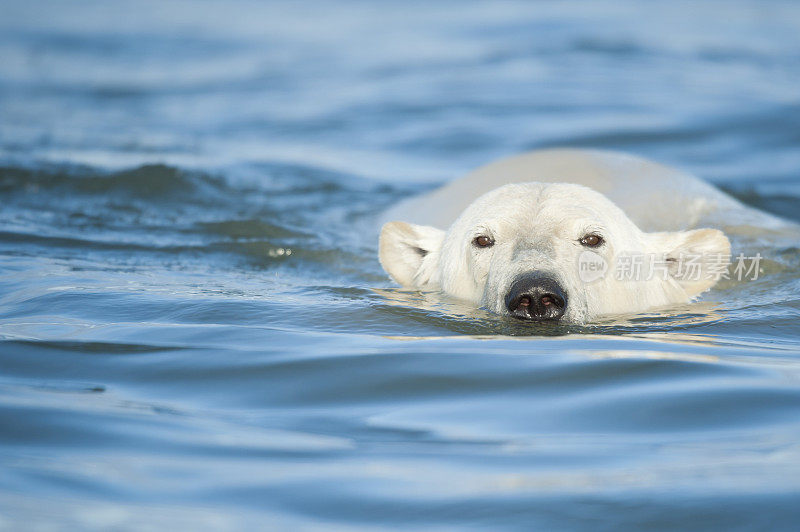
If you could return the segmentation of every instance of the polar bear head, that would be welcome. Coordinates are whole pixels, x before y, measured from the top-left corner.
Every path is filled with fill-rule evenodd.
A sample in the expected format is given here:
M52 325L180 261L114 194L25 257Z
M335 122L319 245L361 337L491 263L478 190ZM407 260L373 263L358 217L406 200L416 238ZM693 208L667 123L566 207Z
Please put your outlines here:
M583 186L570 184L523 183L503 186L480 197L467 207L447 231L398 221L385 223L380 235L379 256L383 268L401 285L422 290L439 290L494 312L528 320L561 320L582 324L603 315L641 312L655 307L685 303L712 286L727 269L731 244L722 232L714 229L651 233L643 232L614 204L603 195Z

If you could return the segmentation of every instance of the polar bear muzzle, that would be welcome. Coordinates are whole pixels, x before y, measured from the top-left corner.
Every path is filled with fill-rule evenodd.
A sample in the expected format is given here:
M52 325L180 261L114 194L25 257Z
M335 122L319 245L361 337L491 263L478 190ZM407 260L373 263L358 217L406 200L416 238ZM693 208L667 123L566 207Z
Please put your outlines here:
M565 292L557 282L542 272L535 271L518 276L514 281L505 297L505 305L511 316L520 319L538 321L557 321L564 315L567 304L567 296Z

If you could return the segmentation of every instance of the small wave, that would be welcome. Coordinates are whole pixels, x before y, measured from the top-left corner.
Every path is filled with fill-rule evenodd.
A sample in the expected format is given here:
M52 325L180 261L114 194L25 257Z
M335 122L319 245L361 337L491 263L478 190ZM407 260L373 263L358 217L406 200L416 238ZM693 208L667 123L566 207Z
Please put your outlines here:
M783 193L771 193L761 192L752 185L748 185L743 187L738 187L729 185L721 187L726 192L735 197L742 202L753 207L796 221L800 221L800 196Z
M185 348L167 345L162 346L149 344L116 343L108 342L86 341L49 340L8 340L1 342L8 347L30 347L36 349L46 349L56 351L74 352L101 355L131 355L180 350Z
M45 192L99 195L125 195L136 198L161 200L168 199L179 199L202 192L206 195L223 192L227 187L223 180L204 173L189 171L162 164L147 164L135 168L107 173L85 166L73 167L69 166L32 168L8 166L0 168L0 192L11 194L40 194Z
M226 237L234 239L265 238L293 238L310 237L309 233L279 225L258 219L247 219L245 220L227 220L215 222L200 222L195 225L195 228L202 232Z

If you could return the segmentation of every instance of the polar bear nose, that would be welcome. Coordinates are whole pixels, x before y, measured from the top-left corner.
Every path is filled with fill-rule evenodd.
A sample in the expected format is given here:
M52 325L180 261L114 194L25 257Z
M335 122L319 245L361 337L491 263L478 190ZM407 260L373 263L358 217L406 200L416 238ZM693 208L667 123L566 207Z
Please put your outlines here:
M548 320L559 320L565 312L567 301L566 295L557 282L536 271L519 277L513 282L505 299L506 306L511 315L515 318L539 321Z

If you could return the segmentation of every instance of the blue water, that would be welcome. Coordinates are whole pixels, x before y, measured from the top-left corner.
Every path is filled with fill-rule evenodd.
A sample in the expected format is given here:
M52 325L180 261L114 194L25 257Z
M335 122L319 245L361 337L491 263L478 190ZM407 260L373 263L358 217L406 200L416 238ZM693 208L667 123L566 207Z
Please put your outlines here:
M800 510L800 242L762 243L764 274L756 281L724 282L700 302L663 313L622 317L582 327L522 325L442 298L396 289L377 264L375 218L384 208L499 157L542 146L583 146L624 150L691 171L760 208L800 221L800 4L791 1L659 2L462 2L38 1L4 0L0 6L0 530L482 529L499 530L797 530Z

